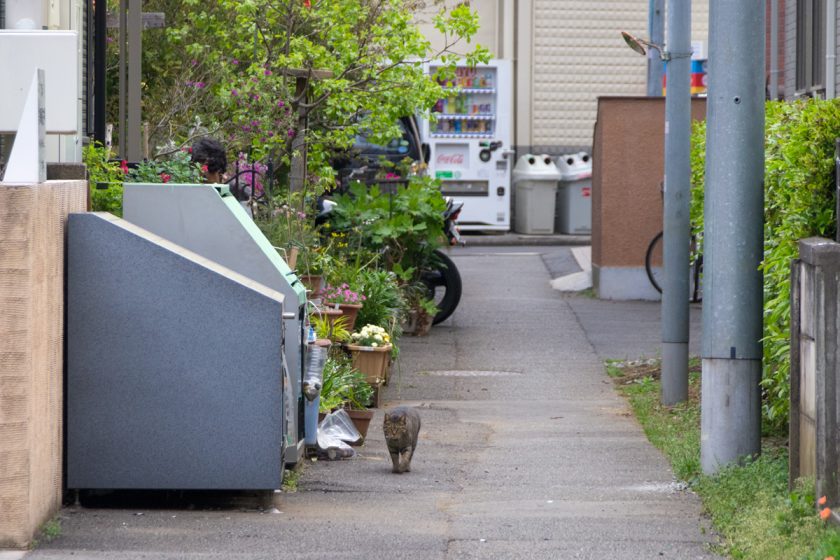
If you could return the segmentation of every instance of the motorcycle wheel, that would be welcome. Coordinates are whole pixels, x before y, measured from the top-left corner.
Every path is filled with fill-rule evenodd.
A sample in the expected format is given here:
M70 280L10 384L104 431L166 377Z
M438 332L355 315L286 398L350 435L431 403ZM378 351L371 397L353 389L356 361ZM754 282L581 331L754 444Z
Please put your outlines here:
M425 271L421 277L428 290L428 297L435 302L439 310L433 320L433 324L438 324L448 318L456 309L460 301L462 290L462 284L460 275L453 261L443 252L436 250L435 254L439 262L433 270Z

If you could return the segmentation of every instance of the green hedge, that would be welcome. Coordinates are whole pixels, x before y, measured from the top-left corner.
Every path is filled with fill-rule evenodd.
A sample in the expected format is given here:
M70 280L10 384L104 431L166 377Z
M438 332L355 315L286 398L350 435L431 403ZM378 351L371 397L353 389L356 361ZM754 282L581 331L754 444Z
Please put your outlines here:
M814 236L835 237L834 192L834 140L840 136L840 99L829 100L799 100L791 102L768 102L766 106L765 139L765 230L763 270L764 274L764 343L763 412L766 425L770 430L781 430L786 427L789 407L789 389L790 263L798 254L798 239ZM692 223L696 231L703 231L703 193L705 153L705 121L694 125L692 136Z

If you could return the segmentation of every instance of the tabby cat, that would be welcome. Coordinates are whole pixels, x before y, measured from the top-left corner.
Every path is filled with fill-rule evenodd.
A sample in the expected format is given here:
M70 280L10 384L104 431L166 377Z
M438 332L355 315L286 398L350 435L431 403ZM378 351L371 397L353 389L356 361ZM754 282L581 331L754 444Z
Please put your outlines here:
M392 461L394 473L401 473L410 471L410 463L415 449L416 449L421 422L419 413L413 408L401 406L388 411L385 415L383 428L386 442Z

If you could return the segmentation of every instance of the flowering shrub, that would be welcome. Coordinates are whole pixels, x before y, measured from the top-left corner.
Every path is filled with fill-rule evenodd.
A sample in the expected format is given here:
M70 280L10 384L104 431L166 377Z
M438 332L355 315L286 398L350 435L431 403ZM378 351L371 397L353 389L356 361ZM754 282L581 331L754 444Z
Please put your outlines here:
M351 339L353 344L361 346L367 346L376 347L385 346L390 344L390 337L384 328L371 324L367 324L360 331L352 334Z
M129 171L126 180L127 182L144 183L184 183L191 184L203 182L202 168L200 164L191 161L190 149L186 148L173 154L170 160L162 161L148 161L141 163L135 168Z
M344 283L339 286L328 286L322 291L320 295L323 302L330 305L337 304L358 304L363 302L366 298L365 296L349 289L348 284Z
M263 178L268 170L268 166L260 162L250 162L247 155L240 151L234 170L234 175L229 181L232 187L242 192L245 196L250 197L253 191L255 197L260 198L264 193L264 187Z

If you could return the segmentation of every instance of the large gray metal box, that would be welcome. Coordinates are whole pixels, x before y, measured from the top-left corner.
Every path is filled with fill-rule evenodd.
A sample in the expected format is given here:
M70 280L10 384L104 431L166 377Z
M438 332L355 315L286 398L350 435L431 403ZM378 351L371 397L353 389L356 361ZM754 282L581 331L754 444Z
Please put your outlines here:
M273 489L281 487L283 468L284 405L283 368L283 295L109 214L71 214L68 221L67 306L67 488L92 489Z

